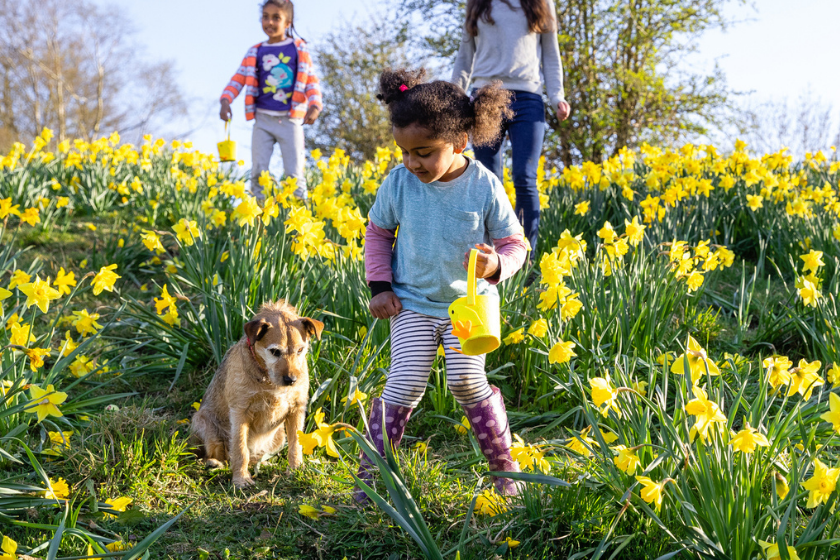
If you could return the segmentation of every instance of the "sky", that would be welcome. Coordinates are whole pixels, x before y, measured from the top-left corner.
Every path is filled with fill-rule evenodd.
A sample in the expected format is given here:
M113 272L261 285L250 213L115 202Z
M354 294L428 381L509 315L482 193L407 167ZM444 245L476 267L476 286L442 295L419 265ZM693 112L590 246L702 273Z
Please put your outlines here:
M685 63L697 70L708 70L718 63L726 75L731 89L746 93L758 100L789 98L793 100L810 88L811 92L840 111L840 73L834 69L836 24L840 19L840 0L754 0L751 8L731 1L726 10L727 17L738 22L726 31L708 31L697 43L698 52ZM215 152L217 142L223 139L223 124L218 115L218 98L249 47L264 39L259 20L257 0L143 0L94 0L100 4L116 5L136 28L138 42L146 47L145 55L152 59L171 59L175 61L180 89L192 106L190 122L175 123L173 131L184 134L202 151ZM324 35L344 21L360 24L379 10L379 3L372 0L301 0L295 3L295 24L300 34L315 47ZM238 156L249 163L251 124L245 122L242 94L235 102L232 137L238 144ZM391 0L385 5L397 7L399 0Z

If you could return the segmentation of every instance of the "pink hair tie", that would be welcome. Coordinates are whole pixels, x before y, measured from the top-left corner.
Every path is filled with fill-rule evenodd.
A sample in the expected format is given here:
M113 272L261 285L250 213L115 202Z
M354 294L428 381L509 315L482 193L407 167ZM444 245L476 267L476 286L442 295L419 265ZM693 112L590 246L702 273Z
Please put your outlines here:
M402 92L404 92L408 90L409 88L404 84L403 84L399 86L399 90Z

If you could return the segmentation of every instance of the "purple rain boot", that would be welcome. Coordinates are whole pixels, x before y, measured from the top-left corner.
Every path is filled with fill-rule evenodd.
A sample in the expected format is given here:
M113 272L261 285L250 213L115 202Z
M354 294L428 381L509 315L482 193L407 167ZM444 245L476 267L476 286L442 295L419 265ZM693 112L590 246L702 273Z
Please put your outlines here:
M372 400L368 423L369 427L368 439L372 442L381 456L385 457L384 439L382 435L382 416L384 407L387 437L394 450L398 447L403 435L405 427L413 409L401 406L388 404L377 397ZM360 458L360 464L357 476L369 485L372 478L373 463L363 451ZM371 501L362 489L355 487L354 492L354 501L362 506Z
M475 434L479 445L489 464L490 471L503 472L520 472L519 463L513 460L510 451L512 440L507 415L502 396L498 388L491 385L492 396L473 405L463 407ZM523 486L523 482L501 477L493 477L493 481L499 494L505 496L514 496L519 494Z

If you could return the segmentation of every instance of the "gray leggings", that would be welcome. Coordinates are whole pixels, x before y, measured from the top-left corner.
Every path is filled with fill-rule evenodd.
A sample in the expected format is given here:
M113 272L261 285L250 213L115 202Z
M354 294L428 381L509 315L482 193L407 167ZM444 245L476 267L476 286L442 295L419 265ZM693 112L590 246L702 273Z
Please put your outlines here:
M485 373L485 356L467 356L452 350L450 346L461 350L460 342L452 333L452 325L449 318L430 317L405 309L391 319L391 366L381 398L388 404L413 408L418 405L425 391L432 366L439 346L443 345L445 356L447 384L457 402L463 406L473 405L493 395Z
M297 179L297 189L294 196L305 200L307 191L304 172L305 155L304 150L304 135L302 125L303 119L291 119L286 116L273 116L257 111L252 136L252 158L251 187L252 193L258 200L264 200L263 188L259 183L259 178L263 170L268 170L275 143L279 144L283 161L284 173L287 177L293 177Z

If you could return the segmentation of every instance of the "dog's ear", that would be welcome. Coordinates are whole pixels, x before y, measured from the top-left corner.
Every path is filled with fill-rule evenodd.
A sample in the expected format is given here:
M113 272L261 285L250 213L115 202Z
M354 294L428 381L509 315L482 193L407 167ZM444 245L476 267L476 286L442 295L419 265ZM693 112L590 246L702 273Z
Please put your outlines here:
M259 319L248 322L244 326L244 331L250 342L253 344L263 338L267 332L272 326L269 322L264 319Z
M324 324L320 321L304 317L301 317L299 321L304 332L310 337L315 336L316 340L321 340L321 334L324 328Z

